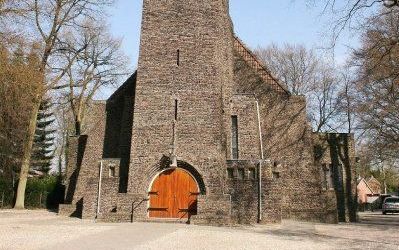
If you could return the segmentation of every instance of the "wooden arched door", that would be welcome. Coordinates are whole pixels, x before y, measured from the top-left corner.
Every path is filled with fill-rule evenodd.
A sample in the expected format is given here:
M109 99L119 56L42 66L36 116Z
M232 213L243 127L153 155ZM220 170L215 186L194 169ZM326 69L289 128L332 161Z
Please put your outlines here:
M197 184L193 177L186 171L182 169L177 168L175 169L170 169L163 172L156 177L152 184L151 190L149 193L150 197L149 206L149 216L152 218L188 218L192 215L195 215L197 211L197 198L199 191Z

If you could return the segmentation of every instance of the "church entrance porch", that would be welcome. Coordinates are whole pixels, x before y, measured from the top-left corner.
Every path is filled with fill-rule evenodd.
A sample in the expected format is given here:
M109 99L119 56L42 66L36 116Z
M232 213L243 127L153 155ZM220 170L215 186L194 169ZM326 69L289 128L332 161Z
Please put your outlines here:
M152 183L149 194L149 202L148 213L150 218L172 218L177 219L190 218L191 215L196 215L197 211L197 197L199 194L199 188L195 179L186 171L180 168L176 168L174 169L168 169L162 172L156 177Z

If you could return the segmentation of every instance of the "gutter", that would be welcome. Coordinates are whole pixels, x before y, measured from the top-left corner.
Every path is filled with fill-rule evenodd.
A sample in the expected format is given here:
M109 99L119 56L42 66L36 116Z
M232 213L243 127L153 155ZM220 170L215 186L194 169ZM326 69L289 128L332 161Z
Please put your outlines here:
M257 99L256 101L257 114L258 122L259 137L260 147L260 153L261 159L259 163L258 174L258 222L259 224L262 220L262 166L264 159L263 147L262 134L261 125L260 112L259 103Z
M100 208L101 196L102 180L103 166L103 162L101 159L100 164L100 172L99 176L98 191L97 207L95 219L97 220L100 213Z

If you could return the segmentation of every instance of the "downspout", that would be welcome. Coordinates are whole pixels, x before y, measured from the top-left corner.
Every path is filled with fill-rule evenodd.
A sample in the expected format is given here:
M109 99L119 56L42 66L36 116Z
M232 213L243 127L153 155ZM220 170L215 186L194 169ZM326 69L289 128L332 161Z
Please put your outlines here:
M257 114L258 122L259 137L260 147L260 152L261 160L259 161L258 176L258 222L259 224L262 220L262 166L264 159L263 145L262 136L261 124L260 113L259 103L257 99L256 101Z
M100 164L100 171L99 178L98 189L98 193L97 206L96 215L95 219L97 219L99 214L100 214L100 206L101 196L102 180L103 166L103 162L101 159Z

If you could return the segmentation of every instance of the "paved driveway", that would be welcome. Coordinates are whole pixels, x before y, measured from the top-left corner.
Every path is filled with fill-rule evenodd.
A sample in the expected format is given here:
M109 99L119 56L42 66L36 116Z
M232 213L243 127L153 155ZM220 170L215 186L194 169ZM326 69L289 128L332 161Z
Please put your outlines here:
M90 221L59 217L54 214L43 211L16 211L0 211L0 249L145 249L256 249L399 249L399 229L395 221L386 224L378 223L379 219L386 217L375 214L361 214L364 223L354 224L345 224L333 225L285 221L280 225L256 226L228 228L208 227L179 224L160 224L142 223L114 224L94 223ZM399 220L398 216L387 216L394 221Z
M367 212L363 213L360 213L360 222L364 224L385 226L388 228L392 227L390 226L397 227L398 231L399 229L399 214L390 214L384 215L383 216L381 212Z

